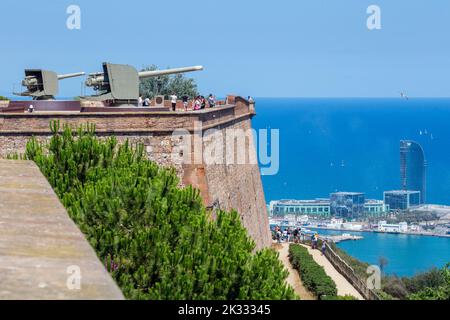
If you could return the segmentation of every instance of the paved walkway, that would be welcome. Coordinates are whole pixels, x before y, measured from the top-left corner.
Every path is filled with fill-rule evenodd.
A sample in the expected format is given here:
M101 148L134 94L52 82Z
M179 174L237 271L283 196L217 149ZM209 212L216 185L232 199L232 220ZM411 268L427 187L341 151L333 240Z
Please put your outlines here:
M338 295L342 296L346 295L350 295L360 300L364 300L360 293L349 283L347 279L338 272L325 256L323 256L319 250L314 250L307 246L303 245L313 257L316 262L325 269L326 274L332 278L336 285L338 293Z
M287 283L291 285L294 290L301 300L317 300L315 296L305 288L299 276L298 271L293 268L289 260L289 246L286 244L274 244L274 248L279 252L279 257L285 267L289 271L289 275L287 279Z
M82 233L70 218L49 184L36 165L29 161L22 161L0 160L0 299L123 299L123 295L100 261Z

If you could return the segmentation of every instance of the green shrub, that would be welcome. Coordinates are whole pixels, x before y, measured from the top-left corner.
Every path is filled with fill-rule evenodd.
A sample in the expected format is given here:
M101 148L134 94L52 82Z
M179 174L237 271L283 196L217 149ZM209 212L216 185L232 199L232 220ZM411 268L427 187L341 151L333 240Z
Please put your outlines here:
M444 280L443 280L442 284L436 287L429 287L422 290L414 294L411 294L408 298L411 300L445 300L450 301L450 262L440 271Z
M383 277L382 282L382 290L387 294L390 296L403 300L404 299L408 296L408 291L402 279L396 276L386 276L388 277Z
M9 98L2 96L0 96L0 101L9 101Z
M34 160L50 183L73 219L87 237L93 247L126 296L131 299L289 299L296 298L291 287L286 285L287 273L274 250L268 249L253 253L255 246L241 223L239 214L235 211L228 212L218 211L214 220L204 206L197 190L177 187L179 182L174 169L165 169L145 159L143 145L132 146L127 142L119 146L114 136L103 141L95 137L95 128L91 126L79 128L76 138L67 125L60 133L59 123L53 122L51 126L53 135L48 145L43 145L33 138L27 143L26 158Z
M401 278L405 285L405 286L410 293L415 293L420 291L426 288L437 288L446 282L444 271L443 273L441 269L433 268L428 271L419 273L411 277L403 277Z
M337 298L337 289L334 282L325 272L322 266L318 265L305 247L295 244L291 244L289 247L289 258L294 268L298 270L304 285L321 300Z

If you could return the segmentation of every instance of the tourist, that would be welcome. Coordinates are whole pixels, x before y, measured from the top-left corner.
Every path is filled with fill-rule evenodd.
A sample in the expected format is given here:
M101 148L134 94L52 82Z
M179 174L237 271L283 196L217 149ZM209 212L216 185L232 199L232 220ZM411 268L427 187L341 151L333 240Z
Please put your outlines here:
M287 232L286 228L283 232L283 238L286 243L288 237L287 236Z
M291 231L290 227L288 227L287 232L287 242L289 243L291 239Z
M147 96L144 100L143 105L144 106L150 106L150 100Z
M188 109L188 103L189 97L187 95L183 95L182 98L183 106L185 111L189 110Z
M293 232L294 238L294 243L298 243L298 239L299 241L298 237L299 233L299 229L297 227L296 230L295 228Z
M311 243L312 249L315 249L316 242L314 233L311 237Z
M194 101L194 105L193 109L196 110L200 110L201 106L201 103L200 96L197 96L195 100Z
M141 107L143 104L143 100L142 96L139 96L138 101L138 107Z
M201 105L201 109L205 109L206 105L206 100L204 96L200 96Z
M279 228L276 233L277 242L280 243L281 243L281 232Z
M322 255L325 255L326 247L326 242L328 241L324 240L323 239L321 250L322 248Z
M172 111L176 111L176 106L178 97L177 97L175 93L174 93L170 96L172 107Z
M215 107L216 101L215 103L215 98L211 93L208 97L208 103L210 108L211 108Z

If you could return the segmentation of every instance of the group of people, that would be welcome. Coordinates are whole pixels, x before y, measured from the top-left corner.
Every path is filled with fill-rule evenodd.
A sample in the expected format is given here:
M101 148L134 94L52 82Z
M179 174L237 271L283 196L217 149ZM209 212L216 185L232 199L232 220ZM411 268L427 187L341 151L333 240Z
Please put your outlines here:
M194 99L192 107L193 107L193 110L198 110L205 109L207 104L207 102L210 108L215 107L216 103L216 99L215 98L211 93L206 100L205 97L201 95L198 96ZM187 105L184 105L185 109L186 111L187 109Z
M138 101L138 106L150 106L151 101L147 96L145 99L141 96L139 96Z
M274 230L275 236L277 243L286 242L291 242L298 243L302 240L305 241L305 235L299 227L293 229L293 230L289 227L283 230L277 225ZM318 233L314 233L311 237L311 249L319 249L318 246L319 237ZM327 241L325 238L322 242L321 249L322 255L325 255L326 249L326 245Z
M275 233L275 237L278 243L285 242L292 242L292 241L296 243L300 242L300 238L301 236L305 237L304 236L301 231L301 228L296 228L292 230L292 229L288 227L288 228L283 230L278 226L276 226L274 231Z
M213 94L209 94L208 99L201 95L195 97L192 103L192 110L198 110L205 109L207 105L211 108L216 107L216 98ZM172 111L176 111L176 108L178 100L178 97L174 92L170 97ZM141 95L138 100L138 106L150 106L151 101L148 97L144 99ZM181 98L183 105L184 110L187 111L189 107L189 96L183 95Z

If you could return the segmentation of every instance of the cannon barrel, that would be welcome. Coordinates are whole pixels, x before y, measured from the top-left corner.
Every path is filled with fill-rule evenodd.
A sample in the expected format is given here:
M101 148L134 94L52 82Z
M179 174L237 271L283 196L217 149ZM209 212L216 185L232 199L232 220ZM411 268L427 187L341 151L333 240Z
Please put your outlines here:
M203 66L193 66L191 67L187 67L171 69L162 70L144 71L138 73L139 79L142 79L164 75L168 75L182 73L198 71L203 70ZM89 75L85 83L87 87L92 87L99 86L103 84L105 80L104 73L99 72L90 74Z
M147 71L143 71L139 72L139 78L142 79L159 76L166 75L167 75L190 72L199 71L203 70L203 66L194 66L190 67L186 67L171 69L161 70Z
M76 72L78 73L74 73L58 75L58 80L61 80L69 78L77 77L85 75L85 72Z

